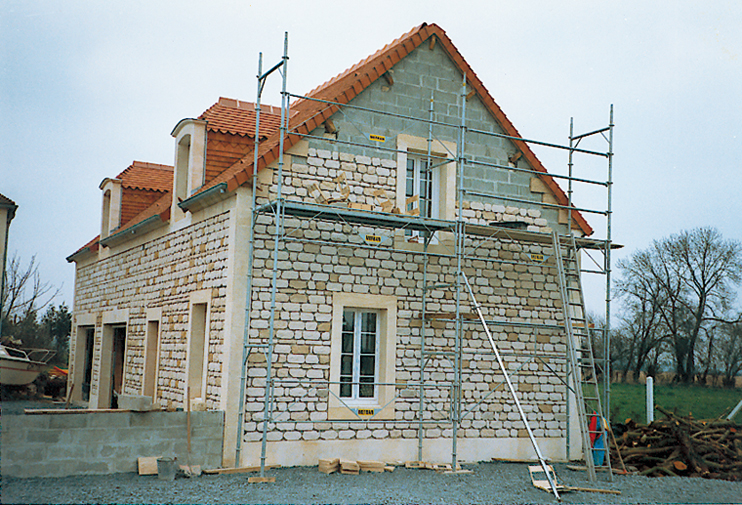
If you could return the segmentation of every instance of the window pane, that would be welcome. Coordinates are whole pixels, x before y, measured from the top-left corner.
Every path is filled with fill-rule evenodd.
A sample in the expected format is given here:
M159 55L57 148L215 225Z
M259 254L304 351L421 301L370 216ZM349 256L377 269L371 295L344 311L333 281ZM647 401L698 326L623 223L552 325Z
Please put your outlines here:
M342 347L341 352L344 354L353 354L353 333L342 333Z
M354 326L354 319L355 313L352 311L343 311L343 321L342 332L344 333L348 332L352 333Z
M374 384L368 384L369 382L373 382L373 378L361 378L361 383L359 387L359 398L374 398Z
M415 171L414 166L415 160L411 158L407 158L406 183L406 197L414 196L415 192Z
M375 356L371 355L360 356L360 375L361 379L370 377L372 382L375 376Z
M374 355L376 347L376 333L370 333L368 334L361 334L361 348L360 350L361 354L369 354Z
M341 355L341 376L347 376L352 378L353 370L353 355Z
M340 387L340 397L343 398L348 398L352 396L352 385L350 384L341 384Z
M374 312L366 312L362 314L362 332L367 333L376 333L376 322L377 314Z

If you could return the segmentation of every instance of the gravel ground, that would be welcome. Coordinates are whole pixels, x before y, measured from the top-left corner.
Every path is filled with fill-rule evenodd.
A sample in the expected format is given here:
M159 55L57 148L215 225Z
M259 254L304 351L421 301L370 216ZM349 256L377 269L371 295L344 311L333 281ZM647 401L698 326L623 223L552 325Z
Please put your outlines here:
M500 503L505 504L536 503L556 503L555 497L546 492L532 487L526 464L495 462L463 466L472 470L471 474L446 475L427 470L417 470L398 467L394 472L380 474L362 472L359 476L321 473L314 467L281 468L268 471L267 475L276 477L276 483L248 484L247 477L253 474L229 475L206 475L196 478L179 478L171 482L159 481L156 476L141 476L130 474L39 479L2 479L2 503L313 503L336 503L341 504L364 503L395 504ZM737 483L690 478L650 478L635 476L616 476L613 483L602 480L590 484L583 472L573 471L558 463L555 467L560 481L565 485L620 490L622 495L575 492L563 493L563 503L742 503L742 483Z
M464 466L471 474L446 475L427 470L420 470L397 467L394 472L381 474L362 472L359 476L321 473L314 467L281 468L268 471L267 475L276 477L276 483L248 484L247 478L253 474L221 475L203 475L197 478L179 478L171 482L159 481L156 476L139 476L134 473L112 475L22 479L0 478L0 495L3 503L45 504L58 503L82 504L93 503L267 503L407 504L557 503L552 494L532 487L526 463L491 462ZM619 490L621 495L580 492L564 492L562 503L656 503L742 503L742 482L730 482L692 478L617 476L610 483L603 474L595 484L588 481L585 473L569 470L562 464L554 464L560 483L570 486ZM24 408L64 408L63 402L31 401L4 401L1 407L4 414L21 414Z

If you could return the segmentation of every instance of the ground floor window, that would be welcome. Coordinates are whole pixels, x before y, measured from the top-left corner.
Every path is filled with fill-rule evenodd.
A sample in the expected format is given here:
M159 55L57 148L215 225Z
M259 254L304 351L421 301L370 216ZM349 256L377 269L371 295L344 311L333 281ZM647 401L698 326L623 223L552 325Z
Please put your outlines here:
M379 320L377 312L349 309L345 309L343 313L341 358L340 383L340 397L351 399L374 399L377 395L376 383L378 376Z
M357 419L360 411L377 419L394 419L396 380L397 300L394 296L348 293L334 293L333 298L333 313L331 337L328 413L328 419Z

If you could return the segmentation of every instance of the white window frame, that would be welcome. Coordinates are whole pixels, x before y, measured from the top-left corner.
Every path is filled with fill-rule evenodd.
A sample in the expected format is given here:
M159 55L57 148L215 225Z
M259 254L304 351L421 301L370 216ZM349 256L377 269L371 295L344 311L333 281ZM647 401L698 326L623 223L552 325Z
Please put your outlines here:
M345 352L345 338L347 334L344 327L342 331L340 383L339 396L345 401L349 401L360 404L365 402L372 404L377 402L379 388L376 384L379 377L379 350L381 341L380 336L380 326L381 316L378 311L346 307L343 312L343 327L347 316L351 314L353 327L352 333L351 352ZM361 372L362 353L363 321L365 315L373 314L375 320L373 331L374 340L372 394L368 396L361 396L362 383ZM349 375L343 373L344 357L351 357L350 381L343 380ZM345 382L349 382L350 394L345 393ZM371 353L365 353L366 358Z
M418 196L417 208L420 209L420 217L436 218L440 218L440 169L442 165L436 167L435 158L428 160L427 155L422 155L408 152L407 157L405 173L405 198ZM429 198L424 199L422 194L423 182L422 178L425 171L430 174L428 185ZM414 208L414 203L405 207L405 212L408 213ZM413 173L412 182L412 188L410 188L410 172L411 168ZM429 163L433 168L429 169L424 169ZM424 203L430 204L424 206Z
M397 139L397 168L396 197L397 207L407 213L407 163L408 157L418 159L427 160L427 153L431 152L431 159L433 180L432 184L434 197L431 209L431 217L435 219L450 220L456 220L456 144L451 142L434 140L429 144L427 138L418 137L406 134L398 134ZM420 246L417 232L405 233L402 229L396 232L395 247L414 250ZM453 239L447 232L437 232L430 244L439 244ZM442 163L448 157L448 162Z
M394 420L396 383L397 300L396 296L349 293L334 293L330 354L330 368L328 406L328 420L358 420L356 411L361 408L375 410L374 419ZM376 389L374 398L346 398L340 396L340 383L343 315L345 310L363 311L368 312L373 311L377 313L378 338L376 352Z

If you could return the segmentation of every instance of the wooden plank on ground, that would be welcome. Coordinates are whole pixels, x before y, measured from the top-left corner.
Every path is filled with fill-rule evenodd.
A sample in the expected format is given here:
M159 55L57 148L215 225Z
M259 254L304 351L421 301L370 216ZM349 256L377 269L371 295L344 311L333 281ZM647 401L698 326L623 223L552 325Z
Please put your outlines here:
M275 477L249 477L248 479L248 483L275 483L276 479Z
M254 466L233 468L224 468L203 470L203 474L229 474L246 473L259 472L261 468L258 464L258 466ZM265 465L265 469L270 469L279 468L281 465Z
M340 458L336 458L332 459L319 459L318 464L318 470L323 473L330 474L335 472L339 470L340 462Z
M620 495L621 493L620 491L607 489L589 488L577 487L569 486L565 486L563 490L573 491L577 491L597 493L610 494Z
M340 474L347 474L358 475L360 472L360 465L356 461L342 460L340 462Z
M415 469L426 468L426 463L423 461L408 461L405 463L405 467Z
M36 415L59 414L59 415L76 414L103 413L116 413L133 412L132 410L124 409L24 409L24 414L29 415Z
M157 466L157 462L158 456L154 456L152 457L140 457L137 459L138 465L138 475L155 475L158 473Z

